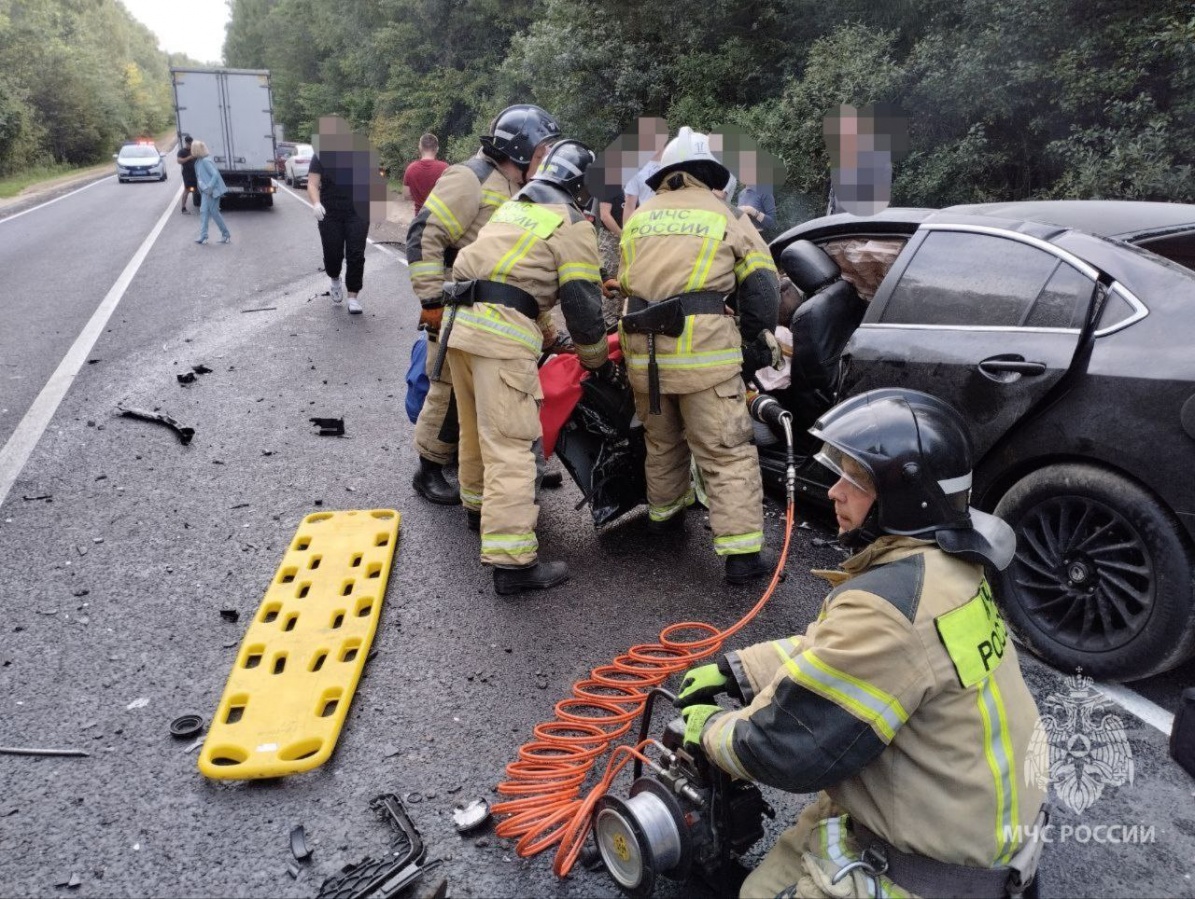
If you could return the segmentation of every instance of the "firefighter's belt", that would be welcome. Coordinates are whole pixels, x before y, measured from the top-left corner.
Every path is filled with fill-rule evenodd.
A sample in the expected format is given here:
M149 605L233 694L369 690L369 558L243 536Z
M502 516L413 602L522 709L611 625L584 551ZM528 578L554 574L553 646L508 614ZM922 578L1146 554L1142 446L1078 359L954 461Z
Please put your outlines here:
M621 320L620 325L626 333L643 334L647 336L649 410L650 414L661 414L661 392L655 342L656 334L676 338L684 332L686 317L690 315L707 314L725 314L725 297L719 293L706 291L681 294L653 303L636 296L628 298L627 313Z
M472 305L476 303L486 303L504 306L514 309L530 319L535 320L539 314L539 305L531 294L513 285L487 280L472 280L460 282L445 282L443 286L443 301L446 306Z
M895 884L917 896L934 897L948 896L969 899L1001 899L1010 895L1010 885L1015 883L1015 869L1007 866L984 868L944 862L925 856L898 850L852 817L849 824L863 853L887 862L882 873Z
M650 302L642 298L633 296L628 299L627 307L628 313L620 321L626 333L647 334L657 334L676 338L684 332L685 316L699 314L725 314L725 296L716 292L693 292L675 296L659 302Z

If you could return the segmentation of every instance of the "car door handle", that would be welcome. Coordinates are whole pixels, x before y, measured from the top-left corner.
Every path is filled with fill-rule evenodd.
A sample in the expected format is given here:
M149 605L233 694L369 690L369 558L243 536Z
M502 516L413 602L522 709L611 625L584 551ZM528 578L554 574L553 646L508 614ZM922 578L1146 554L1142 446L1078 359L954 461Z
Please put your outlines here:
M1027 361L1021 356L993 356L979 363L979 368L982 373L993 375L1006 374L1015 374L1027 376L1039 376L1045 373L1048 366L1042 362Z

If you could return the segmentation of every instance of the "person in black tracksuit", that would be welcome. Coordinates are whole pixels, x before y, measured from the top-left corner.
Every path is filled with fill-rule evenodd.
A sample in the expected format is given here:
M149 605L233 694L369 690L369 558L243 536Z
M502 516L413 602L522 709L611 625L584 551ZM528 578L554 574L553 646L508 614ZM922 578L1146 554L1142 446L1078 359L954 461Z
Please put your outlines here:
M347 306L349 314L359 314L363 311L357 297L362 287L366 245L369 226L369 178L371 173L369 155L355 150L337 148L313 154L308 174L307 191L320 232L325 270L331 280L329 293L334 304L339 304L347 291ZM346 265L343 286L340 279L342 263Z

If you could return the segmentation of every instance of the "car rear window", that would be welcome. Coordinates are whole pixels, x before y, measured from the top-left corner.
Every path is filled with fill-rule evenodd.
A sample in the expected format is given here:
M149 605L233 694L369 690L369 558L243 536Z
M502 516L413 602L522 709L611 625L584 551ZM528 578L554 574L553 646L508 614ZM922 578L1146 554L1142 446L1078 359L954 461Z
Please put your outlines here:
M1195 271L1195 232L1184 233L1142 241L1136 245L1172 261L1190 270Z
M1080 328L1094 290L1094 282L1067 263L1036 247L1008 238L967 232L933 231L926 236L895 288L881 316L881 323L956 326Z

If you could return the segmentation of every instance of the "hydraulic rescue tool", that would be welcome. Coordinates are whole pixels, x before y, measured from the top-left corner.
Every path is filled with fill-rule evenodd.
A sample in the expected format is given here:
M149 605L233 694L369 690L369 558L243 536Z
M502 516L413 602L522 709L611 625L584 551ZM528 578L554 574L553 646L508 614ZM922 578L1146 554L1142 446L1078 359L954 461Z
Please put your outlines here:
M734 779L707 760L699 747L690 751L683 746L685 724L677 717L668 723L661 741L647 741L661 753L659 763L647 762L651 772L642 776L640 760L635 760L635 777L626 800L606 794L596 804L592 831L603 863L620 888L631 897L650 896L659 875L682 881L699 874L706 882L716 881L729 862L752 847L764 835L762 817L774 818L774 812L755 785ZM658 688L650 691L641 720L640 743L644 741L657 695L675 701L675 695Z
M781 580L793 530L796 477L791 414L772 398L764 395L750 402L750 415L785 435L787 446L786 508L784 545L768 588L749 612L723 631L705 622L677 622L662 630L657 643L636 645L573 685L572 695L556 704L556 719L534 726L535 740L520 747L518 759L505 767L508 778L496 788L506 799L493 807L494 814L506 817L495 829L499 837L517 838L516 852L525 858L556 845L553 871L565 878L582 853L591 829L596 831L597 853L621 888L631 896L649 896L659 874L677 880L698 874L717 881L719 872L762 837L762 817L773 813L754 785L734 781L705 758L702 752L684 747L684 725L678 720L669 724L662 740L645 739L655 695L673 696L659 688L665 679L712 655L760 612ZM610 797L609 789L623 767L634 759L636 775L627 799ZM582 799L581 790L598 758L609 753L605 773ZM638 717L642 734L637 744L610 745L629 730ZM654 763L643 753L654 747L661 759ZM641 763L648 763L652 774L640 777Z

